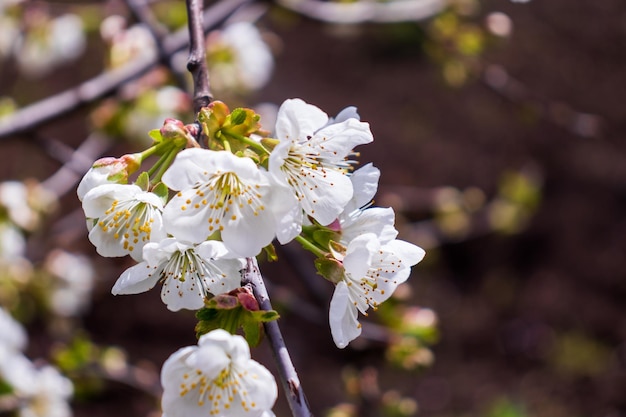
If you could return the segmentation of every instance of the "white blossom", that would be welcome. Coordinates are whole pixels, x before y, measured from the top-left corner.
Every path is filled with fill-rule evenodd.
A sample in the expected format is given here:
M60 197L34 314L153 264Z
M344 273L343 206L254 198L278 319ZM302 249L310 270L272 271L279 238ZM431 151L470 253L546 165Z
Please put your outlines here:
M207 39L207 51L212 83L216 88L226 91L231 90L237 90L250 91L259 89L265 85L269 80L273 71L274 63L272 52L261 36L259 31L252 23L243 21L228 25L224 30L212 32Z
M248 345L244 338L238 335L232 335L220 328L200 337L198 345L182 348L170 356L163 365L161 379L164 390L162 405L164 413L167 417L196 417L215 416L258 417L271 415L270 411L277 397L277 388L275 380L271 373L259 363L251 359Z
M23 38L19 40L15 55L18 64L23 72L32 77L39 77L48 73L54 68L71 61L81 55L86 45L86 39L81 18L74 14L65 14L38 25L37 30L32 30Z
M26 392L18 392L18 395L25 397L21 402L19 413L19 417L69 417L73 414L68 403L73 393L73 386L70 380L60 374L56 368L46 365L41 368L36 370L32 384Z
M336 345L340 348L346 347L350 341L359 336L361 332L361 326L358 320L358 312L367 316L367 310L371 307L375 309L392 295L398 285L406 281L410 274L410 267L421 261L425 253L420 247L401 240L395 240L382 244L372 232L357 237L349 243L345 256L342 260L344 271L343 277L337 284L330 304L329 317L332 337Z
M244 266L241 259L228 259L229 254L223 243L218 241L207 241L197 245L184 242L173 238L169 238L157 243L149 243L145 245L143 251L144 261L128 269L119 277L112 290L113 295L124 294L134 294L144 292L154 287L160 279L163 283L161 294L162 300L170 310L175 311L182 309L197 310L203 306L205 298L210 293L215 295L228 292L240 286L241 277L239 272Z
M271 186L266 172L260 169L250 158L238 157L227 151L213 151L196 148L180 152L173 163L163 176L162 181L171 189L179 191L165 207L164 216L166 230L175 237L189 242L198 243L219 232L221 239L230 251L241 257L254 256L273 240L275 231L274 214L269 210L271 195Z
M353 117L337 122L329 120L328 116L322 110L299 99L290 99L283 103L278 112L276 126L276 133L279 143L272 151L269 161L269 170L276 182L292 190L291 201L283 201L284 206L292 207L291 212L279 226L277 233L278 240L282 243L286 243L298 234L303 221L303 211L324 226L334 221L353 197L353 186L347 174L350 162L345 159L352 154L354 146L371 142L373 138L368 125Z
M142 190L139 186L130 184L105 184L92 189L83 197L83 209L88 219L94 219L95 224L89 233L89 239L94 245L101 256L110 257L117 257L129 254L137 261L142 261L142 249L145 244L152 241L160 241L166 237L163 226L162 215L163 205L162 201L157 195Z
M56 279L52 286L50 293L50 304L53 310L58 314L62 316L74 316L84 311L89 305L96 275L94 268L89 259L84 256L70 253L59 249L54 249L46 258L44 265L45 269L53 275Z
M4 308L0 307L0 346L3 346L11 350L18 351L23 350L26 345L27 339L26 333L22 325L13 318Z

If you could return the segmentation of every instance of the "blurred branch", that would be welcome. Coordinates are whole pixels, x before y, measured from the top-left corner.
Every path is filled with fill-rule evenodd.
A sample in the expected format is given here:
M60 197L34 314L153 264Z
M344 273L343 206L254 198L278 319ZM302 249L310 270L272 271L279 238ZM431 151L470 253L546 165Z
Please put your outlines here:
M329 2L317 0L277 0L277 3L286 8L314 19L330 23L349 24L372 22L382 23L387 22L417 21L426 19L440 12L447 4L448 0L395 0L384 2L365 0L347 3L339 2Z
M0 140L33 130L42 125L74 111L85 105L115 93L124 84L145 74L156 65L159 57L149 59L137 60L121 68L101 74L73 88L49 97L25 107L12 114L0 119ZM222 0L211 7L205 12L203 30L207 32L214 29L243 5L252 0ZM183 49L188 45L189 40L188 31L183 29L163 39L163 46L165 53L169 56Z
M543 99L536 97L530 89L520 81L511 76L501 65L485 65L482 75L482 80L490 89L514 104L521 106L529 106L541 117L554 124L563 128L580 137L598 137L605 122L600 116L592 114L579 112L566 103Z
M94 162L110 145L112 141L106 136L96 133L92 133L75 151L63 143L57 140L48 138L37 138L38 143L47 151L49 155L63 163L63 166L47 179L41 183L43 187L54 192L59 197L72 190L87 170L91 167Z
M173 74L179 87L186 89L186 81L183 74L172 65L172 55L168 54L164 46L164 40L169 34L167 30L156 18L149 7L146 0L126 0L126 4L134 18L146 27L154 40L157 47L160 62L168 67Z
M280 378L289 406L294 417L307 417L312 416L304 393L294 366L284 341L277 321L271 321L264 324L266 335L276 361ZM253 293L259 304L261 310L272 310L271 302L266 288L264 282L257 265L256 259L252 258L247 258L247 264L243 276L242 285L251 284Z
M188 19L188 23L190 42L190 48L187 66L188 71L192 74L194 87L193 96L193 106L194 114L198 114L202 108L208 106L213 99L210 89L209 82L209 76L206 58L206 50L204 37L202 9L203 7L203 0L186 0Z

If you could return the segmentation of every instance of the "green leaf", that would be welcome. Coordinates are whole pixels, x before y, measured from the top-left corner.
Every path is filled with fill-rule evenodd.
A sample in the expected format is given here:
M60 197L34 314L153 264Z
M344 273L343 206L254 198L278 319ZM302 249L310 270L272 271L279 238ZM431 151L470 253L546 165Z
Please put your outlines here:
M149 190L150 183L149 174L145 171L140 174L135 182L135 185L139 186L142 190L147 191Z
M152 192L155 194L159 197L160 197L164 205L166 204L168 200L169 190L165 184L161 182L160 182L154 186Z
M243 329L244 336L250 346L257 346L260 342L262 335L262 323L268 322L279 318L278 312L272 310L268 311L260 310L257 301L249 289L245 288L238 288L226 294L220 294L210 299L205 302L205 307L199 310L196 315L199 321L196 326L196 333L197 337L216 329L220 328L234 334L240 329Z
M160 129L153 129L147 134L157 143L163 142L162 141L162 136L160 132Z

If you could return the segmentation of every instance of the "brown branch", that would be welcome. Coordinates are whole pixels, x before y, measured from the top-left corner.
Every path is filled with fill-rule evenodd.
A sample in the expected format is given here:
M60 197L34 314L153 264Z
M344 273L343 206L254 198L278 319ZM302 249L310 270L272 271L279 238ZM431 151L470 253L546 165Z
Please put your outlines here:
M187 64L188 71L192 74L194 87L193 96L193 106L194 114L198 114L202 108L208 106L213 99L212 95L210 91L208 69L206 59L206 51L203 27L203 17L202 13L203 5L203 0L186 0L190 45L189 57Z
M264 323L265 332L276 361L280 378L289 406L294 417L312 417L307 401L294 366L284 341L277 321ZM271 302L255 258L247 258L247 265L243 273L242 285L250 284L261 309L267 311L272 309Z
M135 61L119 69L101 74L75 87L22 108L9 116L0 119L0 140L28 132L74 111L86 105L113 94L123 85L145 74L157 64L159 57ZM252 0L222 0L214 5L205 12L203 28L205 32L215 29L240 7ZM184 29L164 38L163 43L166 54L171 55L185 48L189 41L188 32Z

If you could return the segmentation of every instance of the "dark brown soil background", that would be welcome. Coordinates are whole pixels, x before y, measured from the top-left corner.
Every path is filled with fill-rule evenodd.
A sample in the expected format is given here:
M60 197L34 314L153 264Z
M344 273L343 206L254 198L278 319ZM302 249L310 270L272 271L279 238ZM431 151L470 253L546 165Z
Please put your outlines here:
M347 105L357 105L363 120L370 122L376 142L361 149L361 161L371 161L382 170L381 196L398 186L480 188L491 198L504 171L531 167L543 175L542 202L526 229L515 235L488 234L434 248L413 272L414 303L434 309L440 318L441 341L434 347L435 365L417 375L381 367L380 385L417 399L422 417L491 416L498 399L522 406L526 415L545 417L626 417L626 105L626 4L621 0L571 1L532 1L525 4L491 0L483 3L483 12L506 11L515 26L512 37L489 48L483 61L501 66L525 87L524 100L510 101L478 79L454 89L442 81L441 69L421 51L420 43L398 45L390 32L378 27L365 27L359 36L337 36L331 28L309 21L273 28L284 42L272 82L251 101L279 102L297 96L334 114ZM107 293L126 261L101 262L101 288L84 323L97 343L122 346L134 361L146 358L158 366L177 348L194 342L192 314L166 312L156 292L132 297L113 297ZM383 365L383 350L336 350L325 319L318 325L284 309L281 324L312 408L318 416L345 398L340 376L343 366ZM76 405L77 416L144 416L153 404L122 387L113 387L91 403ZM25 162L23 144L11 142L2 145L3 175L21 177L45 168L8 162L4 156L18 151ZM590 138L575 134L575 122L561 121L568 108L598 116L597 134ZM293 267L272 265L262 269L273 281L292 286L301 297L312 300L297 282ZM271 367L271 357L265 346L253 354ZM64 138L64 126L52 126L50 130L57 138ZM77 128L79 135L70 134L69 143L79 143L82 126ZM281 398L276 415L288 415ZM418 211L411 214L417 220L426 215ZM85 252L92 251L84 237ZM69 196L67 205L78 206ZM75 79L60 81L71 86Z

